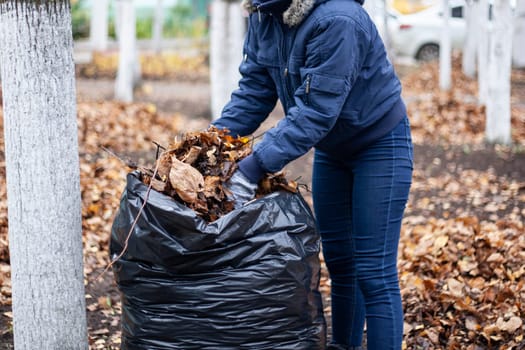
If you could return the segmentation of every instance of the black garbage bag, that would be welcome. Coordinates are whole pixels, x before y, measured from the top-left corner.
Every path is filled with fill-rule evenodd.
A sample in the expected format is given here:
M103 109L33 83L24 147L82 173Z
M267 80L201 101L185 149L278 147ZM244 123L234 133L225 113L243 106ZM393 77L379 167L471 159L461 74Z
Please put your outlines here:
M203 220L192 210L165 195L152 190L143 211L132 232L125 253L112 267L122 297L122 349L233 349L287 349L325 349L326 327L319 290L320 264L318 256L320 244L312 213L300 194L276 192L253 202L210 223ZM147 188L139 179L137 173L130 173L112 229L110 253L114 259L122 251L126 238L146 196Z

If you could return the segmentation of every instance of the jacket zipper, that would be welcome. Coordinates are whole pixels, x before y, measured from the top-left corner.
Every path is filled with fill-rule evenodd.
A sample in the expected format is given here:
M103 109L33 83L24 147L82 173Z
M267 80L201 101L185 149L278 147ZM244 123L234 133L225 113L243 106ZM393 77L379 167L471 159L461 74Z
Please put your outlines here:
M289 74L289 70L287 66L284 68L283 77L284 77L283 82L286 97L285 106L286 111L292 102L290 101L291 97L293 100L293 94L291 90L288 76ZM288 66L287 54L286 56L287 48L284 30L283 26L280 22L278 23L281 34L282 41L281 44L281 56L280 60Z
M308 106L309 104L309 96L310 92L311 76L309 73L306 77L305 84L305 102Z
M291 90L289 79L288 74L289 76L289 71L288 67L285 67L284 72L284 86L286 93L286 104L292 103L288 101L291 99L289 98L293 98L293 94ZM288 106L285 107L288 108Z

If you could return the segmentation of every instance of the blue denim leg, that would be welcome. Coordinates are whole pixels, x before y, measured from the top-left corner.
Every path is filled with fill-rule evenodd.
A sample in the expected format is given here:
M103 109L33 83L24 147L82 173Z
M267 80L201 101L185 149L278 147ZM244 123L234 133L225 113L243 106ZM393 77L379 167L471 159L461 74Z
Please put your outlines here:
M392 132L357 154L345 159L332 157L320 151L315 152L313 179L314 208L321 236L325 260L332 282L332 335L334 343L350 346L361 346L365 317L367 325L367 349L373 350L401 349L403 330L403 316L397 269L397 254L402 218L410 189L413 165L413 152L408 119L404 119Z

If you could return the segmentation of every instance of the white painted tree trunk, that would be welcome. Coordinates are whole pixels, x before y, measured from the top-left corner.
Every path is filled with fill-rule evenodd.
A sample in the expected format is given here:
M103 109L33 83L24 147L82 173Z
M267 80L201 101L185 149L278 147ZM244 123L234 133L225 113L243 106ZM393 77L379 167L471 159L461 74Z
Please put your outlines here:
M466 23L466 35L464 44L463 48L462 63L462 67L463 73L467 76L471 78L475 78L476 74L477 43L478 41L479 26L477 22L479 20L479 16L476 12L477 7L473 3L472 1L467 1L464 7L464 11Z
M512 53L512 36L513 32L512 19L512 11L510 0L493 0L493 40L491 40L489 51L490 53L488 75L488 98L486 106L486 128L485 133L487 141L496 143L511 144L511 120L510 97L510 88Z
M115 37L118 42L120 39L119 37L121 29L121 25L122 19L121 20L122 14L122 4L120 0L114 0L115 11L114 15L115 27Z
M241 9L240 2L236 1L213 0L211 4L210 50L210 72L211 94L211 102L212 118L215 119L219 117L225 104L229 101L232 91L237 88L240 75L238 68L242 59L243 43L245 31L244 20Z
M377 0L368 0L363 3L363 7L368 13L371 18L375 21L377 17L377 8L376 1L379 1Z
M157 53L161 53L162 43L162 33L164 21L164 15L163 0L157 0L155 10L153 24L152 42L152 46L153 50Z
M440 46L440 52L439 67L440 75L439 73L440 80L439 82L441 90L446 91L450 90L451 86L451 49L450 26L450 9L448 0L442 0L443 11L443 26L441 35Z
M520 68L525 68L525 0L517 0L516 4L514 26L514 35L513 42L515 43L513 46L513 63L515 67Z
M392 60L395 58L391 43L391 34L389 29L388 8L388 2L385 0L366 0L363 5L364 9L367 11L369 15L376 25L379 33L384 43L385 48L389 56Z
M488 87L489 79L488 75L489 57L489 46L492 39L491 23L489 19L489 7L488 0L478 0L473 4L479 8L475 11L479 16L479 26L478 49L477 53L478 61L478 100L481 105L486 105L488 97Z
M95 0L91 2L92 6L91 10L90 33L90 40L92 47L93 51L106 51L108 48L108 7L109 3L108 0Z
M14 345L17 350L36 349L88 349L83 276L81 206L73 47L69 1L40 2L8 0L0 2L0 59L2 70L6 171L8 206L10 261L11 265L14 333Z
M138 83L140 79L140 65L138 61L138 56L136 40L136 23L135 10L133 0L118 0L118 6L120 10L119 51L119 63L115 87L115 99L127 102L132 102L134 88Z
M381 0L382 2L382 7L381 15L383 23L383 27L384 35L383 39L385 46L385 47L390 58L392 60L394 59L393 55L394 55L392 48L391 40L391 36L389 28L388 4L388 0Z

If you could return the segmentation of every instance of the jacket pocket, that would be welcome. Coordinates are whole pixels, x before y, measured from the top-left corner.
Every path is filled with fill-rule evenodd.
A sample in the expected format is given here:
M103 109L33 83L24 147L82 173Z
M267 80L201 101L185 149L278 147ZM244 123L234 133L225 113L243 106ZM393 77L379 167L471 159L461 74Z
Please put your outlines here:
M305 80L304 85L305 103L323 114L331 116L335 116L339 114L348 94L348 85L345 78L334 77L323 75L312 73L314 74L307 74Z

